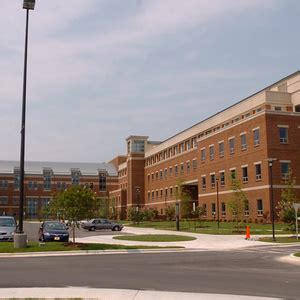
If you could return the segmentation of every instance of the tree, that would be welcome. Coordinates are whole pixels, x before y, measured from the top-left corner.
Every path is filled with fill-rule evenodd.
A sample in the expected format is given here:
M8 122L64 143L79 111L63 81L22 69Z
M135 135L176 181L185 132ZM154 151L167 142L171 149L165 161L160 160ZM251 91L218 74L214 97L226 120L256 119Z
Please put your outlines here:
M190 194L185 191L184 186L184 179L180 178L176 181L177 187L175 193L176 199L180 201L180 213L183 218L186 218L191 217L192 211L191 197Z
M84 187L78 185L74 185L69 188L56 194L53 199L49 204L49 210L52 215L59 216L64 220L68 220L71 225L72 229L73 243L75 243L75 227L78 226L80 220L83 219L91 218L95 212L96 206L96 199L94 196L94 194L90 188Z
M290 171L289 174L283 183L287 186L281 191L281 199L278 204L278 206L279 210L278 215L281 221L282 221L292 227L295 223L295 212L293 206L294 203L297 202L297 198L294 186L296 182L296 181L295 177L292 177L292 171Z
M175 206L168 206L165 210L165 212L167 220L175 220Z
M233 192L232 196L228 202L228 207L232 214L236 216L236 220L237 222L236 227L239 228L239 226L243 217L244 212L247 205L248 205L248 201L247 197L245 193L242 189L240 180L233 178L231 180L231 188Z

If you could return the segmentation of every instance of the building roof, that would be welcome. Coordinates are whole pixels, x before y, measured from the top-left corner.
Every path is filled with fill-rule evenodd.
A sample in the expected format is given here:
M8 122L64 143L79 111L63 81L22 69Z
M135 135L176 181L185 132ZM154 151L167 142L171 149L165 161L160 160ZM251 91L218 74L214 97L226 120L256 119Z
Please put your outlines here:
M43 174L43 170L47 170L51 169L54 175L71 175L73 170L79 171L84 176L97 176L101 172L107 172L109 176L117 176L117 171L112 163L94 163L72 162L54 162L32 161L25 161L25 174L35 174L39 175ZM15 169L20 169L20 161L10 161L0 160L0 174L13 174Z

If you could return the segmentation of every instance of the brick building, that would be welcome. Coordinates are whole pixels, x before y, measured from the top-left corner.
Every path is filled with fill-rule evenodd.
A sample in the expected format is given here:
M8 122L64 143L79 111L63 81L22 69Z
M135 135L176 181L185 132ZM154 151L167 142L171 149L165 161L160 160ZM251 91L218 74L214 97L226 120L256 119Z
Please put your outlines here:
M25 193L24 204L25 218L37 218L41 216L43 207L46 206L56 192L64 189L73 184L78 184L87 185L92 188L98 197L108 197L109 191L117 189L118 183L118 179L115 167L110 163L76 163L54 162L25 162L25 170L24 193ZM15 161L0 161L0 216L4 213L8 215L18 215L20 176L19 162Z
M258 220L270 214L270 201L271 197L269 160L274 158L272 169L274 200L275 204L279 201L284 179L291 168L298 181L295 187L300 199L300 131L300 70L183 131L161 142L149 141L147 136L130 136L126 139L127 147L127 154L115 158L107 164L93 165L93 172L84 174L85 167L69 163L64 168L64 177L47 163L39 163L34 173L26 167L26 198L31 199L36 195L39 208L42 204L44 198L49 197L50 193L44 189L47 172L52 170L51 185L55 191L57 184L64 181L71 185L73 179L72 170L82 169L82 182L94 182L95 191L100 195L110 196L112 206L117 209L119 218L126 218L129 208L155 208L163 216L167 207L175 205L179 178L183 183L184 189L190 193L193 204L205 207L207 219L221 218L229 220L235 217L228 208L228 201L232 195L231 178L239 180L248 200L248 204L244 213L244 217ZM18 192L14 188L17 175L16 163L0 162L0 211L4 209L14 213L17 209L15 200ZM106 189L101 192L98 187L105 172ZM29 190L30 182L37 182L38 192Z

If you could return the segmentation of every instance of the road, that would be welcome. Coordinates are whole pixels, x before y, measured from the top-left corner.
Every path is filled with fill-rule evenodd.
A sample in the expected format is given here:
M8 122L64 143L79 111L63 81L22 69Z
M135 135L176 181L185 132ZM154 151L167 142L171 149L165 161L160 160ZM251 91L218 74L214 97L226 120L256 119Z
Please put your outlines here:
M117 254L82 256L31 258L0 258L0 288L13 287L64 287L68 286L125 289L130 289L210 293L278 297L293 299L300 299L300 266L277 261L278 258L300 249L295 246L288 247L260 246L260 247L245 249L237 251L214 251L144 254Z

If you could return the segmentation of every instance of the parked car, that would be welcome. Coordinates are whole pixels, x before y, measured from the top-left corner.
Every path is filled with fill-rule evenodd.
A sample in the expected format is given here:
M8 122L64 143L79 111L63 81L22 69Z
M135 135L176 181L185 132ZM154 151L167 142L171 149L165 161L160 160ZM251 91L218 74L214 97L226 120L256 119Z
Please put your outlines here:
M90 231L94 231L100 229L98 230L105 229L109 229L113 231L120 231L123 229L123 225L121 224L115 223L110 221L106 219L99 218L95 218L81 224L81 227Z
M69 233L65 225L65 224L62 223L58 221L46 221L41 224L38 234L39 236L39 241L44 241L42 242L51 241L55 241L68 242L69 240Z
M16 230L17 226L14 217L4 216L0 216L0 241L13 241L14 239L14 234Z

